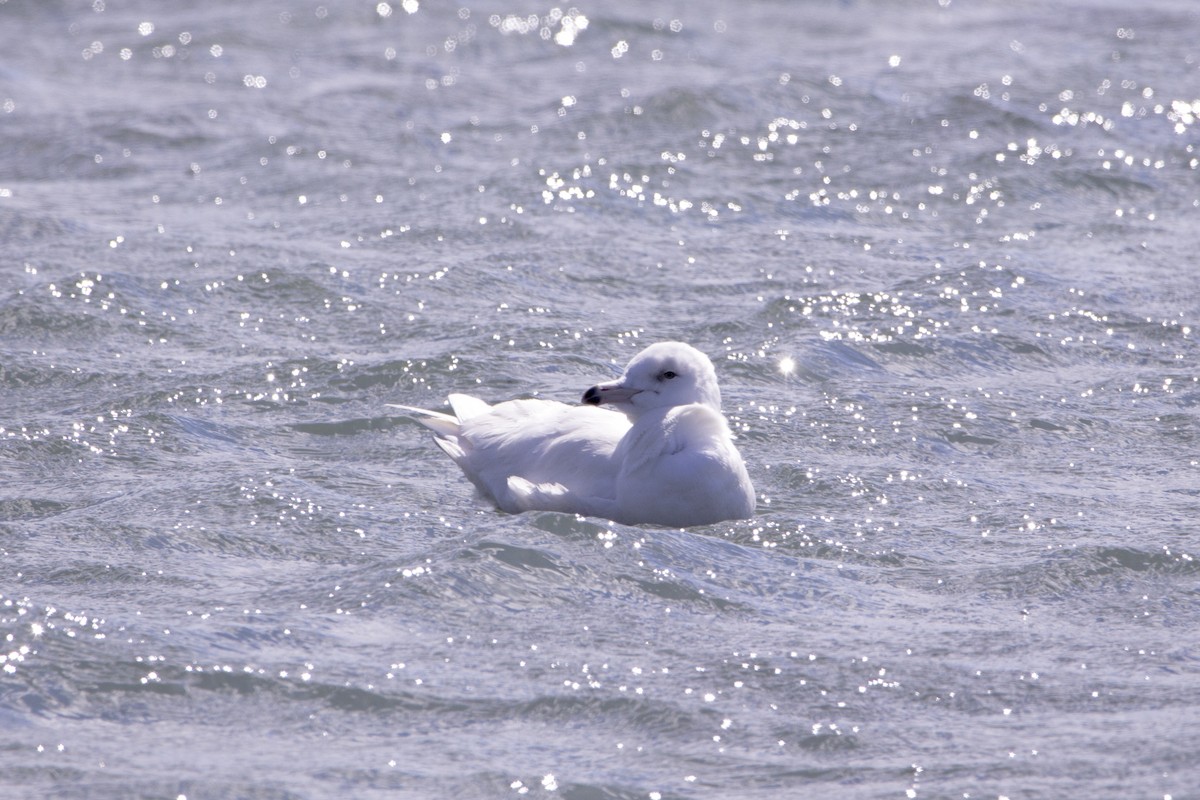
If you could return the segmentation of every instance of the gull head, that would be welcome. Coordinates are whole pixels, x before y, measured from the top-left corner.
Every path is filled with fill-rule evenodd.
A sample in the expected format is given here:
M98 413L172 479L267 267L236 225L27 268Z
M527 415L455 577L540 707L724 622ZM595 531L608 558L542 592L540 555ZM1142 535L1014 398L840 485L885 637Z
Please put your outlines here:
M678 342L661 342L647 347L631 360L620 379L590 387L582 398L582 403L594 405L608 404L632 417L653 409L700 403L720 413L720 394L713 364L705 354L687 344Z

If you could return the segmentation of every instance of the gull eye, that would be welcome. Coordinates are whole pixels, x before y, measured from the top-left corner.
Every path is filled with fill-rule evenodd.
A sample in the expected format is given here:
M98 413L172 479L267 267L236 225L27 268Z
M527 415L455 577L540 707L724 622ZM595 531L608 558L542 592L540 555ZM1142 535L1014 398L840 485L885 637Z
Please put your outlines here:
M678 376L674 371L669 370L662 373L661 378L670 380Z

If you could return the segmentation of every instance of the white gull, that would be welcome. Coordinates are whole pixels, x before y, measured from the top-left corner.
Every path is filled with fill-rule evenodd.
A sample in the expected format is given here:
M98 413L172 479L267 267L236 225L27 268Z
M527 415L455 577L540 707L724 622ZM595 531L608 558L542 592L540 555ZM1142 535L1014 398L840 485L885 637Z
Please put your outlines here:
M588 388L581 406L540 399L511 400L494 405L464 394L449 395L453 415L405 406L395 406L416 415L421 423L435 432L437 444L454 460L472 482L503 511L547 510L601 517L622 523L688 527L753 516L755 492L720 407L720 394L713 365L706 355L682 342L653 343L632 359L619 379Z

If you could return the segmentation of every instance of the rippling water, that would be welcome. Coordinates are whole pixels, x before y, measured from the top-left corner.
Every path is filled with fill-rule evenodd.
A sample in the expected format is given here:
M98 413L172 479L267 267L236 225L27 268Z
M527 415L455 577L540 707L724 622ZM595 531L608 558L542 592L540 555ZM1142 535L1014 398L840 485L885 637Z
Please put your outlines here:
M0 2L0 747L9 797L708 797L1183 798L1196 791L1200 679L1200 492L1197 223L1200 212L1200 16L1192 3L741 2L587 4L213 3L169 10L154 2ZM421 429L385 404L439 407L447 392L574 399L649 341L683 338L711 354L760 499L755 520L677 532L539 512L511 517L488 508Z

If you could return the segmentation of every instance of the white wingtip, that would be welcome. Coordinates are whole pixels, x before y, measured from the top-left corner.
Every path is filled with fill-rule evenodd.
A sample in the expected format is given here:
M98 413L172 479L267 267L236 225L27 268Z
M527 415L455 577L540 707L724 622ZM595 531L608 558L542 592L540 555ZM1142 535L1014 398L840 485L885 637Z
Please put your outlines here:
M416 421L440 435L449 436L457 436L460 432L460 419L446 413L397 404L387 404L387 407L401 410L413 415Z

